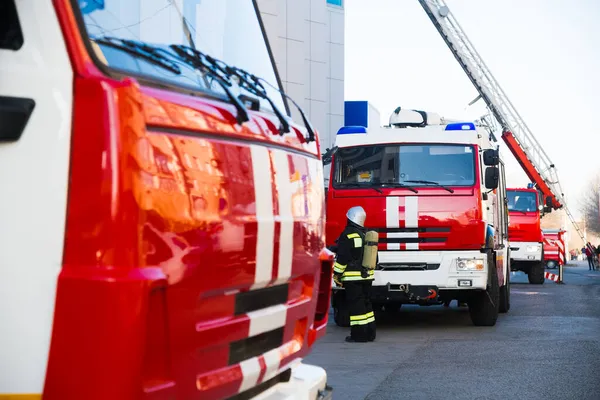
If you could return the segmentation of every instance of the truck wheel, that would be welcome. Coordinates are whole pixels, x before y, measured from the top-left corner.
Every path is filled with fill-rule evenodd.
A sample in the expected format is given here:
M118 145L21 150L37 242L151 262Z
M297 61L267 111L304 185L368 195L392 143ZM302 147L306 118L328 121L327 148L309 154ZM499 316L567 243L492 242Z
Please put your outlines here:
M530 270L528 274L528 279L530 284L543 284L545 280L544 272L545 273L544 265L543 260L539 262L533 263Z
M334 313L334 321L337 326L344 327L350 327L350 320L349 309L345 300L345 290L335 290L332 296L332 305Z
M472 322L475 326L494 326L497 320L499 309L500 292L496 267L492 257L488 257L488 267L490 271L490 280L485 291L479 291L471 295L468 301L469 312Z
M499 313L507 313L510 309L510 270L508 270L507 273L506 281L504 286L500 288L500 294Z

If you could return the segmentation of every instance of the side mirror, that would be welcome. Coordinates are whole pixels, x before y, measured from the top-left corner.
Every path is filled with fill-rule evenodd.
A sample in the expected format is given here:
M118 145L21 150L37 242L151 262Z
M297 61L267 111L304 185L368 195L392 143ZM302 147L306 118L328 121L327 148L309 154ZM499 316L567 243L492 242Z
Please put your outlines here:
M494 167L488 167L485 171L485 187L490 190L493 190L498 188L499 184L499 172L498 168Z
M335 154L338 150L338 149L337 145L332 148L327 148L325 152L322 156L322 160L323 166L329 165L332 161L332 159Z
M483 152L483 160L485 165L488 166L496 166L498 165L500 160L499 157L499 151L494 149L488 149Z
M552 197L551 196L547 196L545 199L545 205L546 207L550 207L550 209L553 205Z

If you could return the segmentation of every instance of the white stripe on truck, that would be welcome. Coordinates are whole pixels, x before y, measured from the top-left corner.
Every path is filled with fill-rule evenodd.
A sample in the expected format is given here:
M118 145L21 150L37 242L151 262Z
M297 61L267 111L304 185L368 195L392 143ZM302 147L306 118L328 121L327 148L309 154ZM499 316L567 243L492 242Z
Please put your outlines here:
M418 197L416 196L405 197L405 228L418 228ZM407 243L406 246L407 250L419 250L419 243ZM418 238L418 232L410 233L411 236L406 236L413 238Z
M253 289L266 286L270 281L272 277L275 228L274 226L273 203L273 198L271 182L271 168L269 150L262 146L250 145L251 154L255 197L255 208L257 224L256 262Z
M390 196L386 198L386 228L399 228L399 212L400 198L396 196ZM400 243L391 243L387 242L387 250L400 250ZM400 233L392 233L388 232L387 235L388 238L395 238L402 237Z

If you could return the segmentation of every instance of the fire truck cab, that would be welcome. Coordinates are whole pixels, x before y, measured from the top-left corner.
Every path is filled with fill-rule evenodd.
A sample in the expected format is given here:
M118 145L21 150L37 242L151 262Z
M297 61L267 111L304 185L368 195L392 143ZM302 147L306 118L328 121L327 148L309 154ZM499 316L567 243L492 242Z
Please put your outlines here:
M352 206L362 206L367 212L365 227L379 232L379 262L375 270L372 297L376 309L396 310L404 303L425 305L440 304L454 299L468 304L473 324L480 326L495 325L499 312L507 312L510 306L508 243L508 220L504 168L495 139L486 129L471 122L450 122L436 114L398 108L391 114L389 126L380 126L378 111L366 102L346 102L346 126L338 130L332 162L328 192L326 241L332 246L346 225L345 213ZM348 313L343 300L343 288L333 287L332 302L336 324L347 326Z
M536 188L526 188L508 189L507 192L509 216L509 231L511 270L516 271L522 271L528 275L528 279L531 284L543 284L545 279L544 276L544 251L543 238L540 219L545 208L540 201L541 197Z

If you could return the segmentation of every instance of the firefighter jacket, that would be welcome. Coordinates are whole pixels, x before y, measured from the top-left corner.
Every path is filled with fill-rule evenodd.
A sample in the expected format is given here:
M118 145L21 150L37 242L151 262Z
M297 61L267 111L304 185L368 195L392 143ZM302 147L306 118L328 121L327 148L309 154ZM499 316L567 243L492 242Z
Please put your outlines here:
M365 236L365 229L349 222L337 241L337 258L334 264L334 274L341 278L343 282L353 281L374 280L374 270L369 270L362 266L363 255Z

